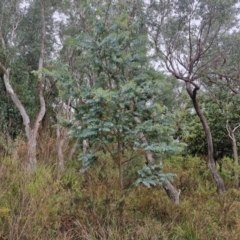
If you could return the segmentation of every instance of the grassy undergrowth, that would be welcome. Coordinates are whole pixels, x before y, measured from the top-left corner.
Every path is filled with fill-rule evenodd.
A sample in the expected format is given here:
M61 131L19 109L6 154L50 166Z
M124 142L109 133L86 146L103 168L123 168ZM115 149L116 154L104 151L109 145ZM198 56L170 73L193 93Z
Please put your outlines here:
M228 190L225 196L218 195L209 173L203 160L196 158L175 157L165 162L165 171L177 173L174 183L175 186L181 189L181 203L177 206L170 202L163 189L159 187L149 189L143 186L139 186L131 190L121 202L122 192L119 188L117 170L108 159L97 163L94 167L84 174L79 173L79 163L73 161L67 163L65 172L58 172L54 164L40 163L37 171L32 174L26 173L20 163L11 159L1 159L0 168L0 239L8 239L12 240L23 239L29 240L40 239L46 240L55 239L90 239L144 239L174 239L202 240L227 239L236 240L240 239L240 192L232 188L231 174L224 175ZM125 185L134 180L136 169L132 168L125 178Z

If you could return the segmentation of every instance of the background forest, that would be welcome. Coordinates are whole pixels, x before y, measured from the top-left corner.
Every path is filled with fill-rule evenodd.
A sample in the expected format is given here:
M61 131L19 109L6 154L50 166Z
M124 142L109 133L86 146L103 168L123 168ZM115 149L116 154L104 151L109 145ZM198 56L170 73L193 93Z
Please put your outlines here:
M240 202L239 181L240 173L239 158L240 130L240 6L239 0L80 0L0 0L0 7L0 218L0 239L20 240L49 239L187 239L191 240L204 239L240 239Z

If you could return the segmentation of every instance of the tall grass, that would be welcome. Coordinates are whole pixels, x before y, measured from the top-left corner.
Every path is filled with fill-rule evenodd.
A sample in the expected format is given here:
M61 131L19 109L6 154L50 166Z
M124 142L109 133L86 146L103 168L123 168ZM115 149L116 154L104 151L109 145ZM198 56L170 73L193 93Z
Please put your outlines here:
M164 191L159 187L149 189L142 186L134 187L122 201L118 201L122 196L122 192L119 186L117 169L108 156L100 156L97 164L85 174L79 173L80 164L76 161L68 161L65 169L62 173L57 171L55 160L40 160L37 172L30 174L26 172L23 164L10 158L0 159L0 239L21 240L28 240L41 239L45 240L96 239L143 239L187 239L191 240L206 239L227 239L236 240L240 239L240 192L232 187L231 177L227 175L225 180L230 188L224 197L217 194L204 160L188 157L174 157L165 162L165 168L167 172L174 172L178 174L173 184L182 190L180 206L178 206L169 201ZM125 185L129 187L134 179L138 164L136 162L136 167L132 166L126 173Z

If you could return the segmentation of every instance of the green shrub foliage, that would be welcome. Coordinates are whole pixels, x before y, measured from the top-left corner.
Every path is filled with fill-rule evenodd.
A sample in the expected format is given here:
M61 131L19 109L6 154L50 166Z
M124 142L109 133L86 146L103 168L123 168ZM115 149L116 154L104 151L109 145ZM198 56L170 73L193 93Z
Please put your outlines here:
M138 18L131 19L127 12L127 9L121 9L121 14L108 14L109 12L113 13L118 10L114 4L110 4L108 9L101 9L88 7L89 15L86 21L92 27L89 27L87 33L83 33L74 38L68 39L67 44L71 47L75 47L80 53L80 57L82 64L83 81L82 82L81 91L75 91L76 103L75 107L76 111L76 120L73 124L73 133L74 137L78 138L80 144L84 139L89 141L90 146L87 153L83 153L79 157L83 164L83 171L89 168L97 159L97 153L100 151L110 154L111 158L119 167L125 163L130 161L137 155L142 155L144 160L145 151L152 151L155 155L156 159L168 153L173 153L179 150L179 144L175 142L172 137L174 131L173 116L165 105L153 96L164 95L165 80L163 76L151 67L146 55L148 43L146 33L142 24L141 11ZM163 179L161 174L156 180L156 174L155 177L151 179L151 183L156 182ZM144 134L147 140L140 139L140 134ZM126 152L133 154L127 157Z

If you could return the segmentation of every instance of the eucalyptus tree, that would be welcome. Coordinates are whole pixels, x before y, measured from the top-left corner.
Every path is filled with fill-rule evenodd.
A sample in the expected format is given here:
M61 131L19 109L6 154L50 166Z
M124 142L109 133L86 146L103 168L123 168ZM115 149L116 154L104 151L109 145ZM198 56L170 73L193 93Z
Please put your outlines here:
M12 1L1 1L1 8L2 12L1 17L0 33L1 43L1 50L4 56L0 60L0 68L3 74L3 81L7 92L10 96L14 104L17 108L22 118L28 145L28 169L33 170L36 168L36 154L37 134L42 120L46 111L46 105L43 92L44 84L44 77L42 73L44 63L46 48L48 50L47 37L51 28L50 19L51 21L51 13L49 10L49 2L45 0L31 1L27 2L18 0ZM23 7L28 3L27 9ZM36 110L36 106L38 106L38 110Z
M2 70L0 70L0 74L1 84L0 82L1 95L0 99L1 105L1 147L5 151L0 151L2 152L9 153L11 150L11 145L12 139L18 135L20 131L21 127L21 117L17 109L13 106L10 98L6 91L5 84L4 86L3 78L4 74ZM10 14L11 11L14 11L14 6L19 6L19 1L2 1L0 5L0 40L1 38L0 45L0 56L1 62L8 64L10 59L12 55L12 51L6 51L6 44L5 39L8 39L10 45L13 41L14 35L14 30L18 25L22 18L22 14ZM9 20L10 16L12 18L10 22Z
M218 45L213 49L221 56L222 60L221 65L214 64L211 68L211 78L209 78L210 83L218 85L222 94L222 98L218 101L223 102L224 98L226 103L222 106L226 117L224 118L227 132L232 144L234 163L235 187L238 188L239 186L239 167L238 140L238 135L237 133L240 125L239 118L239 111L238 107L239 103L239 95L240 91L239 87L240 73L240 63L239 65L240 57L240 33L237 27L231 33L221 38ZM239 21L238 26L239 28Z
M217 55L221 57L221 62L216 62L210 66L210 78L208 78L209 82L212 84L218 85L220 89L228 92L232 92L234 94L239 94L240 92L239 86L240 74L240 34L239 30L240 25L240 21L238 21L235 28L232 31L232 32L224 35L219 38L219 43L212 48L212 52Z
M233 160L232 172L234 173L234 184L237 189L239 185L239 170L238 157L239 153L238 144L240 139L239 132L239 119L240 115L239 100L239 94L236 94L229 92L229 87L224 83L219 91L219 86L214 86L205 90L205 92L199 94L199 101L202 107L202 110L207 120L211 130L213 140L214 150L213 154L215 160L219 167L220 172L224 171L224 157L232 158ZM187 145L183 153L195 156L205 157L207 152L207 144L205 140L205 136L204 131L201 127L201 123L197 116L193 113L191 105L189 103L181 112L179 116L179 126L176 136Z
M220 37L218 43L212 47L212 53L221 56L221 61L216 62L211 64L209 73L208 81L211 85L215 85L219 88L216 95L221 95L218 97L218 101L222 103L222 109L225 115L224 119L225 121L226 128L229 138L232 142L232 146L234 162L235 187L238 188L239 186L239 170L238 143L238 134L237 134L239 127L239 111L238 107L240 88L239 90L240 72L240 34L239 29L240 25L239 16L235 22L234 27L232 31ZM239 1L236 7L239 11Z
M223 35L229 32L234 25L236 17L237 9L235 5L237 1L227 1L223 0L219 1L191 0L182 1L178 0L174 1L164 0L152 0L148 5L147 11L149 34L155 50L156 55L164 68L176 78L184 82L186 87L187 92L192 101L195 110L200 120L206 136L208 152L208 165L213 176L217 184L217 188L219 193L225 192L225 186L223 180L217 170L215 165L213 153L214 151L211 131L208 123L199 103L197 96L200 89L204 89L204 83L212 75L209 74L209 66L215 64L222 64L221 56L214 54L212 47L218 44L218 39Z

